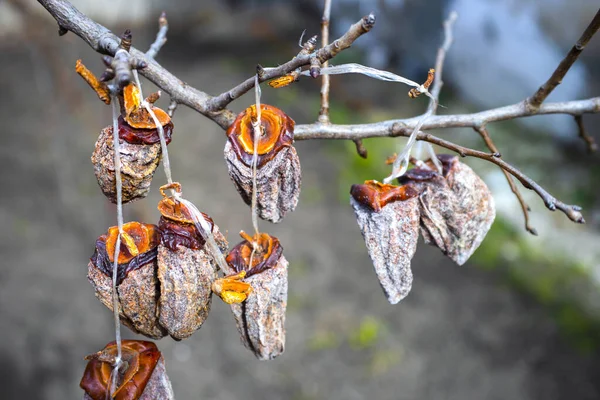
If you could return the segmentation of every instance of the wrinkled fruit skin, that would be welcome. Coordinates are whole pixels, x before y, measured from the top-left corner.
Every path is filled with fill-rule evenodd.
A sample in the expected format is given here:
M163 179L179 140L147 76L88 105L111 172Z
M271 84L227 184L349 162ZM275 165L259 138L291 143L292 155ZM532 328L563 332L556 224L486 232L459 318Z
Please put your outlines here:
M160 291L159 282L157 278L157 266L156 248L160 235L155 226L136 222L131 222L124 225L124 231L133 234L140 234L142 226L146 226L151 237L147 242L140 244L142 253L118 265L117 287L120 321L133 331L154 339L160 339L167 334L165 329L160 325L157 317L158 313L158 302ZM96 241L96 250L88 265L88 279L94 288L96 296L108 309L113 310L112 291L112 275L113 265L107 253L107 240L116 240L115 236L107 239L107 235L103 235Z
M394 305L407 296L411 289L413 277L410 264L416 250L419 231L419 209L417 196L406 200L391 202L384 206L377 212L352 198L351 196L350 201L353 208L370 257L382 288L389 302Z
M170 335L177 340L183 339L188 337L198 330L206 319L210 310L212 298L211 285L217 277L217 267L216 262L206 249L191 249L182 245L177 245L175 252L161 243L158 247L158 278L160 282L159 317L160 324L165 327ZM225 251L227 250L227 241L216 225L213 226L213 233L215 240L220 248Z
M286 214L296 208L299 197L301 181L301 172L299 158L293 146L295 122L279 108L265 104L261 104L261 122L260 126L261 132L255 147L254 136L255 129L254 125L258 120L258 110L254 104L241 112L227 130L227 140L224 151L230 177L246 204L251 205L252 201L252 167L256 149L257 183L257 201L258 217L275 223L280 221Z
M120 374L117 385L117 390L113 398L117 400L173 400L174 396L171 384L166 372L164 360L160 352L152 342L132 340L122 340L123 360L128 363L127 369ZM109 398L108 392L111 382L112 363L92 357L89 361L80 384L81 388L85 391L83 400L104 400ZM116 344L112 341L101 351L113 357L116 355Z
M294 147L290 146L280 150L274 158L261 167L257 168L257 210L260 218L275 223L280 222L285 215L295 209L298 203L301 185L301 168L299 158ZM252 168L241 162L231 147L231 143L227 140L224 152L230 177L234 183L237 190L246 204L251 205L252 193Z
M152 178L160 161L161 155L161 148L160 143L150 144L132 144L120 139L121 170L122 182L122 202L126 203L146 197L150 189ZM116 184L114 164L113 129L111 125L101 131L91 158L96 178L103 193L111 202L116 204Z
M119 313L121 322L134 332L155 339L159 339L167 335L167 331L159 324L158 317L159 283L157 277L157 264L156 260L145 265L140 268L130 272L117 288L119 299ZM109 310L113 311L112 292L112 278L106 275L91 262L88 265L88 279L94 288L96 296Z
M252 351L259 360L271 360L283 353L285 348L285 316L287 304L288 280L288 262L282 254L276 264L262 272L245 279L252 287L253 291L243 303L231 304L231 309L235 318L237 327L240 334L241 340L245 347Z
M459 161L457 157L443 154L438 156L444 167L443 176L435 172L431 178L422 180L412 179L409 172L403 181L409 181L420 191L419 200L421 215L421 231L426 243L437 246L446 255L459 265L464 264L479 246L487 234L495 218L495 203L490 191L481 178L469 167ZM420 173L414 170L412 174Z

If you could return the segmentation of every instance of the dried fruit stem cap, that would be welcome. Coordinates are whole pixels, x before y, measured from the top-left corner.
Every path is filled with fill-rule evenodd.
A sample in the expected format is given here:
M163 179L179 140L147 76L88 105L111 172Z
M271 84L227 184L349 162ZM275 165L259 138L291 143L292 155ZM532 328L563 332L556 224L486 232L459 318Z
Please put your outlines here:
M272 159L283 148L289 146L293 143L293 133L295 122L281 110L275 107L261 103L261 119L262 133L258 145L257 154L257 166L260 167ZM227 135L238 158L241 161L249 167L251 166L254 152L254 132L252 124L257 118L257 113L256 106L254 104L239 114L231 126L227 129Z
M145 253L155 248L158 244L160 236L155 225L142 223L136 221L123 224L123 233L121 236L120 250L118 258L118 264L122 264L127 263L140 254ZM115 247L119 232L118 227L114 226L109 228L107 234L98 238L105 241L107 254L110 261L114 262Z
M398 201L405 201L418 195L418 191L411 185L396 186L394 185L384 184L374 180L368 180L361 184L356 184L352 185L350 193L353 198L358 202L378 213L387 204Z
M128 340L122 340L122 357L125 369L119 372L118 386L112 398L119 400L134 400L140 398L161 356L160 352L154 343L148 341ZM117 354L117 347L115 342L111 342L101 351L85 358L89 360L79 386L94 400L104 400L109 397L108 393L111 383L111 375Z
M246 234L243 231L239 234L246 239L241 242L231 250L226 258L227 263L238 273L246 270L246 277L250 277L276 265L283 251L283 249L278 239L265 233L260 233L252 237ZM256 251L252 254L256 245ZM250 263L252 257L252 266Z
M181 192L181 185L178 182L160 187L161 194L165 197L158 203L158 209L162 216L159 221L159 228L162 233L161 242L171 250L175 251L178 244L193 249L202 249L205 244L205 240L196 227L192 214L184 204L180 202L178 198L173 196L167 196L165 191L171 189L175 190L179 195ZM214 222L206 213L201 213L203 218L207 221L210 227L211 231L214 231Z
M141 129L155 129L157 126L149 112L141 105L141 97L139 88L133 83L131 83L123 89L123 97L125 112L125 120L131 127ZM151 108L158 120L162 126L169 124L171 120L168 114L160 108L150 105Z

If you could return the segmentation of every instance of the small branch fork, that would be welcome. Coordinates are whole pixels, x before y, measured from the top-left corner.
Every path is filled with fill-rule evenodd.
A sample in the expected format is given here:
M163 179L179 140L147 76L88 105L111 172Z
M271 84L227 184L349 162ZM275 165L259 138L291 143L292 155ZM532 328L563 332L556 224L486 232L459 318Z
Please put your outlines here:
M592 21L585 30L580 38L561 62L549 79L539 88L535 94L526 100L527 107L534 109L538 108L557 86L563 82L561 81L577 59L588 43L600 27L600 9L599 9Z
M573 222L584 223L579 207L564 204L553 197L534 181L497 156L494 146L489 153L463 147L423 132L430 129L464 127L475 129L485 139L485 128L489 123L537 115L556 114L566 114L574 117L579 128L580 135L592 150L596 145L583 128L582 114L600 113L600 97L564 102L544 103L545 99L560 82L600 26L600 10L578 41L551 76L532 97L515 104L470 114L430 115L422 125L416 139L441 146L462 155L481 158L497 165L524 185L538 194L550 210L560 209ZM153 60L166 38L167 27L159 24L159 33L148 55L132 47L129 52L134 59L147 64L144 68L138 69L140 73L171 96L170 114L174 111L177 104L183 104L195 110L218 124L222 129L227 129L236 117L226 106L253 88L255 84L254 75L231 89L216 96L212 96L185 83ZM421 115L413 118L390 120L370 124L342 125L317 123L295 125L295 140L320 139L343 139L355 141L358 149L364 148L359 141L363 138L409 136L420 121ZM73 32L99 53L114 56L120 46L120 39L106 28L87 17L66 0L37 0L57 21L60 33ZM283 76L303 66L321 64L336 56L339 52L350 47L358 38L372 29L375 23L375 16L371 14L364 17L350 27L340 38L310 54L298 56L276 68L259 70L259 83ZM523 209L528 209L523 201L519 199ZM434 84L433 92L442 87Z

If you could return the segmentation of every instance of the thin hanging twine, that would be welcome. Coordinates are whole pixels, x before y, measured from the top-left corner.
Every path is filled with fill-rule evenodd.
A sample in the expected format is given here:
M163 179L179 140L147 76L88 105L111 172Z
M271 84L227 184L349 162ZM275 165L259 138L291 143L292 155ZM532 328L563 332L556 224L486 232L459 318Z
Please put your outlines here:
M183 198L180 193L176 191L172 191L173 197L187 208L196 228L208 245L210 252L221 270L226 273L229 269L224 257L216 242L212 233L210 225L201 213L193 203ZM167 180L169 184L173 183L166 140L165 141L164 130L160 122L156 116L149 103L143 99L142 90L137 70L133 70L133 75L139 90L142 105L148 112L152 118L157 128L159 134L163 159L163 166Z
M119 369L122 363L122 349L120 325L118 296L117 289L118 258L120 253L121 237L123 233L123 218L122 195L122 184L121 171L120 148L118 122L119 111L117 108L118 100L115 95L112 102L113 132L114 165L116 185L117 203L117 221L119 233L116 240L114 256L112 280L112 293L113 311L115 327L115 339L117 347L117 355L111 375L111 383L110 394L115 393L118 381Z
M262 134L261 113L261 93L262 95L258 74L255 74L255 108L257 111L257 116L256 121L252 121L253 133L253 148L252 171L252 190L251 213L252 222L255 233L255 239L252 244L253 248L249 262L249 267L252 268L254 256L258 248L258 241L259 237L257 205L257 171L258 149L258 143Z
M336 66L321 67L320 71L320 75L331 75L355 73L364 75L378 80L401 83L414 87L422 94L424 94L431 99L435 100L429 91L423 85L388 71L380 70L355 63L349 63ZM310 70L305 70L299 75L306 76L310 76Z
M331 66L320 68L320 74L325 75L329 75L355 73L361 74L376 79L385 81L402 83L416 88L419 93L424 94L431 99L430 103L427 110L421 117L412 132L403 150L394 162L391 174L382 181L388 184L406 172L408 168L411 152L421 128L428 118L433 115L439 104L438 100L431 94L425 86L411 80L387 71L377 69L354 63L349 63L336 66ZM429 145L428 150L435 165L441 172L441 165L438 160L432 147ZM305 70L300 75L309 76L310 70Z

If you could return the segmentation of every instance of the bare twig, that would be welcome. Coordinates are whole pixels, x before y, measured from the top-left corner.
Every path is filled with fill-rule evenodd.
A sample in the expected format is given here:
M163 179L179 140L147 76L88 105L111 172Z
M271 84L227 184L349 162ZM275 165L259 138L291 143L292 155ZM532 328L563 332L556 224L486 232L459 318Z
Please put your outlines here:
M537 115L556 114L580 115L587 113L600 113L600 97L590 98L590 99L565 102L546 103L541 105L537 111L531 111L521 102L511 105L469 114L441 115L431 115L420 130L463 127L473 128L479 125ZM421 117L417 116L411 118L381 121L375 123L350 125L322 124L297 124L294 131L294 140L323 139L343 139L350 140L377 137L391 137L400 135L392 128L401 127L404 132L410 132L416 125Z
M319 114L318 121L322 123L329 123L329 101L330 79L330 75L326 74L322 76L322 83L320 92L321 98L321 106ZM321 25L321 37L322 47L329 45L329 29L331 9L332 0L324 0L324 10ZM322 64L323 68L328 66L328 62L326 61Z
M146 53L146 57L154 59L160 50L167 40L168 23L165 12L162 12L158 20L159 24L159 30L155 40Z
M442 45L438 50L436 59L434 80L432 89L430 91L433 97L439 102L439 95L443 84L442 75L446 54L453 42L453 35L452 28L458 16L453 10L443 24L444 28L444 41ZM430 100L430 107L432 107L433 100ZM435 115L435 110L432 111Z
M365 159L368 157L368 152L363 143L361 139L357 139L353 140L354 144L355 142L356 150L359 156Z
M524 187L534 191L540 196L549 210L554 211L558 209L564 213L571 221L578 223L586 223L580 211L581 207L573 205L568 205L558 200L544 189L532 179L528 177L520 171L497 156L497 152L487 153L457 145L451 142L443 140L432 135L420 132L418 136L418 140L424 140L453 151L464 157L469 156L482 159L497 165L505 171L509 173L522 183ZM403 136L408 136L409 132L402 132L402 128L399 127L399 134Z
M172 98L167 111L169 116L170 117L172 118L176 109L178 105L178 103L174 100Z
M559 85L566 74L584 49L587 44L600 27L600 11L599 9L595 16L576 43L571 49L567 55L560 63L552 75L537 91L534 95L526 100L528 106L534 109L540 106L555 88Z
M511 190L517 198L520 204L524 217L525 225L525 229L533 235L537 235L537 230L530 225L530 216L529 218L530 207L526 203L519 190L515 184L511 175L505 170L501 168L501 170L505 176ZM498 150L491 138L490 134L485 126L480 126L475 128L474 128L482 137L486 145L493 154L494 157L498 158L502 157Z
M181 81L167 70L138 50L132 47L130 51L131 56L138 60L147 61L147 66L139 72L169 95L174 102L188 106L210 119L225 129L234 121L235 115L224 107L254 86L254 76L250 78L228 91L213 97ZM438 128L469 127L473 128L493 122L545 114L566 114L574 116L600 112L600 96L583 100L542 104L534 108L528 99L515 104L471 114L447 115L430 115L422 125L421 130L426 130ZM418 116L414 118L390 120L369 124L347 125L321 124L295 125L295 140L316 139L339 139L358 140L371 137L382 137L409 136L423 117ZM95 22L80 12L66 0L38 0L56 20L59 26L76 34L95 50L102 54L115 55L121 40L103 26ZM548 208L552 210L559 209L575 222L584 222L577 206L570 206L558 201L532 180L513 167L494 155L466 148L419 131L417 138L449 149L465 156L472 156L484 159L499 166L519 180L524 186L533 190L542 198ZM355 40L374 26L375 18L372 14L353 24L344 35L332 43L318 50L315 54L319 62L323 63L351 45ZM259 77L261 82L281 76L310 63L311 54L295 58L277 68L259 71ZM598 14L582 37L582 41L574 47L579 53L597 28ZM574 59L568 62L569 66L573 63Z
M579 132L579 137L585 142L587 146L588 152L592 153L596 151L598 147L593 137L588 134L583 123L583 119L581 115L575 115L574 118L577 124Z
M354 41L364 34L370 31L375 23L375 15L369 14L351 26L346 33L332 43L316 51L317 60L322 63L334 57L340 52L351 46ZM215 111L221 110L234 100L238 98L250 90L254 87L254 75L235 87L209 100L208 105L208 110ZM307 54L295 58L278 67L267 70L260 77L260 83L284 75L300 67L310 64L311 55Z
M436 111L439 103L438 99L442 84L441 78L435 79L435 85L430 93L430 101L426 112L419 118L410 135L405 147L393 163L392 173L383 180L384 183L389 183L406 172L413 147L416 142L417 136L423 125ZM457 17L456 12L452 12L448 18L444 23L445 33L445 39L443 45L439 48L436 63L442 68L446 53L452 42L452 27ZM408 95L412 98L416 97L430 86L434 77L434 70L429 69L427 81L417 89L409 91ZM437 169L441 171L442 167L436 157L431 158Z

